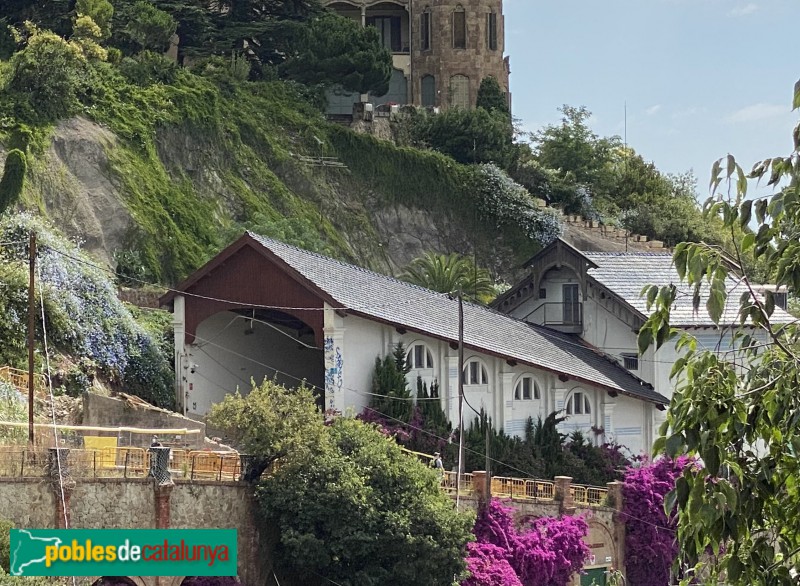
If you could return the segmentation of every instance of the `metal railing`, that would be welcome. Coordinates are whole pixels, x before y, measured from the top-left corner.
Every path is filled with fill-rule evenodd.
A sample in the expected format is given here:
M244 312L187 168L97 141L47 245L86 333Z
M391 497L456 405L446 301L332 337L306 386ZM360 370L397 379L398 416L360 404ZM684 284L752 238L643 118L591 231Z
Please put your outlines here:
M445 471L442 478L442 489L449 493L455 495L457 490L457 472ZM465 473L461 475L460 495L472 495L474 488L473 475L469 473Z
M493 496L515 500L552 501L555 499L555 484L551 482L532 479L526 479L502 477L493 477L491 483L491 491Z
M28 393L29 376L28 372L8 366L2 366L0 369L0 380L7 382L21 392ZM34 391L37 393L43 393L46 388L46 380L44 376L34 372Z
M582 326L583 322L583 302L543 302L527 315L523 320L533 323L550 326Z
M71 478L142 478L148 476L152 461L152 453L144 448L125 447L95 449L69 449L61 465ZM239 481L241 476L241 462L238 452L218 452L171 450L169 470L172 477L193 480ZM49 462L52 454L46 449L33 449L17 446L0 446L0 477L7 478L43 477L50 473Z
M604 488L588 486L575 485L571 485L570 490L573 500L573 504L577 505L592 506L599 506L603 504L606 499L608 494L608 490Z

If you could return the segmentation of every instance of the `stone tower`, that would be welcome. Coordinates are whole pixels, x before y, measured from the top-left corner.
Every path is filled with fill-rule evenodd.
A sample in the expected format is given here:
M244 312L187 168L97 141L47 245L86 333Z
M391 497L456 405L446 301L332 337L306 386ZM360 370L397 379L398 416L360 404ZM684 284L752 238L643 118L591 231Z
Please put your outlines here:
M340 14L358 21L363 25L377 28L383 44L392 54L394 71L389 93L381 98L372 100L375 104L388 103L409 103L413 105L446 108L453 107L474 108L481 80L488 76L495 77L504 91L509 95L509 61L504 55L504 19L502 11L502 0L324 0L324 4ZM351 95L342 95L339 105L345 113L350 110L352 103Z
M495 77L504 91L509 95L509 61L504 56L504 17L502 11L502 0L412 0L412 37L410 89L412 104L447 108L457 106L467 108L474 108L481 80L488 76Z

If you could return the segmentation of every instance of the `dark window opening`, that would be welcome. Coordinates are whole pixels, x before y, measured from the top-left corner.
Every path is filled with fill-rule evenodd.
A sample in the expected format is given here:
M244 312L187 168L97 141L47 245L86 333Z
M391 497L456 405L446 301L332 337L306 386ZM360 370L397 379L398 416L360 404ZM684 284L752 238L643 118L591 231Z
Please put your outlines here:
M487 45L489 50L497 50L497 14L493 12L487 14Z
M466 16L463 8L459 7L453 12L452 19L453 17L453 48L458 49L466 49L467 42L466 23Z

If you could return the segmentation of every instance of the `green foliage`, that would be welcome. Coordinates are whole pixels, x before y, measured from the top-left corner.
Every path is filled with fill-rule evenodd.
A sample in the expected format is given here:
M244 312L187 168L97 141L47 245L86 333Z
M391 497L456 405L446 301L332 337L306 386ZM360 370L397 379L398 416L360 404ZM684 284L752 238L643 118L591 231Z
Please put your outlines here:
M257 495L264 517L279 527L281 535L276 551L280 569L303 583L312 583L322 576L344 586L417 584L451 586L453 579L464 575L464 550L474 518L471 513L457 513L452 500L440 489L437 475L418 460L405 454L371 426L354 419L339 418L327 429L319 446L302 457L292 457L274 473L263 480Z
M489 76L482 79L478 91L476 104L477 108L482 108L490 112L495 111L508 115L509 114L508 103L508 98L495 77Z
M382 359L376 358L373 376L371 406L378 412L388 417L406 422L410 420L413 406L411 393L408 387L406 376L410 369L410 365L406 362L406 351L402 343L398 343L394 349L391 356L387 356Z
M127 34L134 43L143 50L162 51L167 48L171 38L177 28L177 23L170 14L157 8L147 0L140 0L134 4L130 19L127 23L125 30Z
M26 47L11 57L11 73L8 85L8 90L16 96L18 107L18 117L20 121L41 124L47 124L73 114L78 108L77 95L78 89L86 70L86 60L81 49L77 44L68 42L51 32L41 30L34 28L29 29L29 37Z
M277 527L281 535L276 551L279 571L303 583L313 583L322 575L343 585L416 583L451 586L454 575L463 573L463 550L474 518L456 512L452 500L440 490L435 473L390 442L372 426L345 417L326 427L309 388L287 389L268 380L245 396L231 395L212 409L209 424L223 429L241 449L262 459L262 467L280 459L280 465L270 468L262 477L256 493L265 526Z
M0 571L4 571L6 572L10 571L10 530L14 528L14 523L0 519Z
M597 193L607 193L612 182L607 164L614 149L621 147L619 137L603 138L592 132L587 123L591 113L584 107L576 108L565 104L560 110L563 115L561 124L548 126L538 132L534 136L536 157L544 167L557 170L564 175L570 175L577 184L592 185Z
M404 269L400 278L411 283L442 293L448 293L462 292L466 300L487 304L498 295L494 282L487 270L476 266L471 258L456 254L442 255L430 252L413 260Z
M2 178L0 180L0 214L15 205L23 191L27 166L25 154L21 150L13 149L8 152L4 167Z
M305 387L289 390L270 380L264 380L260 385L255 387L244 397L238 393L226 395L224 401L214 405L208 419L209 424L224 431L227 437L245 453L259 456L269 463L282 459L289 461L302 457L304 453L313 451L323 441L324 429L311 390Z
M132 83L141 86L147 86L155 83L172 84L177 80L179 68L175 62L160 54L145 50L132 57L126 57L121 60L119 67L120 72Z
M7 422L15 422L22 423L27 421L28 414L27 399L19 391L4 380L0 380L0 420ZM24 442L27 438L26 428L6 426L1 426L0 431L0 441L7 445L12 445ZM4 529L0 520L0 567L8 568L8 533Z
M82 15L76 19L73 29L73 33L71 40L79 46L87 59L91 59L103 61L107 59L107 52L104 48L100 46L99 41L103 38L104 34L101 29L90 16Z
M0 290L0 307L5 311L0 327L0 359L15 367L24 362L24 336L19 335L26 330L27 316L23 299L27 299L27 245L29 233L35 231L39 245L38 266L40 270L38 281L44 303L48 341L53 354L66 354L82 357L70 383L72 392L80 393L97 370L114 389L131 392L159 406L171 406L174 402L172 363L172 354L165 355L157 341L136 322L117 297L116 285L110 281L108 273L93 265L93 260L43 222L27 214L4 217L0 223L0 240L16 244L0 248L0 271L4 285ZM35 338L40 344L43 337L41 321L37 312Z
M370 92L380 97L388 91L392 68L391 54L382 46L377 30L373 27L363 27L355 20L332 13L326 13L313 21L309 26L298 29L291 56L278 68L282 76L307 85L337 85L348 91L363 93Z
M738 300L728 300L727 277L733 266L743 267L742 254L751 251L757 261L763 262L776 284L800 289L800 138L800 127L794 129L794 148L790 156L771 158L757 163L748 175L731 155L714 163L711 174L711 195L704 208L707 217L719 218L731 235L745 229L742 239L733 239L734 246L731 254L708 244L682 243L674 250L674 263L682 279L693 287L696 305L701 291L707 300L705 309L714 321L719 321L726 302L739 302L740 325L733 328L734 348L725 354L698 350L696 340L671 328L669 319L676 288L649 288L646 293L654 312L639 333L640 347L659 346L676 339L680 355L672 371L676 388L665 424L653 450L673 457L685 454L702 458L703 471L686 470L665 499L665 511L677 505L681 567L689 569L682 584L689 584L695 575L714 583L721 575L731 585L782 586L796 583L796 573L800 568L800 535L789 521L800 515L800 467L797 456L800 444L796 415L798 408L797 382L800 377L800 327L776 318L774 298L769 292L763 298L753 294L748 273L736 274L746 289ZM747 199L748 179L762 179L775 190L771 196ZM766 332L766 342L756 336L756 328ZM796 87L795 107L800 98ZM754 220L757 228L748 230Z
M449 156L461 164L495 162L500 168L510 168L513 164L517 152L513 144L513 129L508 114L498 110L489 110L482 108L471 110L454 108L438 114L420 115L412 118L411 134L415 142L420 143Z
M111 23L114 11L113 5L107 0L77 0L75 6L75 11L78 16L88 16L100 28L100 40L104 40L110 37L111 33Z

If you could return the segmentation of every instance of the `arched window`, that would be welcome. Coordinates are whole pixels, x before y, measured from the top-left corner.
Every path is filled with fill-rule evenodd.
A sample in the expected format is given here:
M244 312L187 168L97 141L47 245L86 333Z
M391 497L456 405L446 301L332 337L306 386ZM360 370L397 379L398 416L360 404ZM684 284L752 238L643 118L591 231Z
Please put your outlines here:
M567 415L587 415L591 414L591 403L588 395L583 391L576 391L571 394L566 403L565 409Z
M478 359L471 359L465 366L462 374L464 385L488 385L488 374L484 365Z
M453 107L457 107L466 109L469 108L469 78L463 75L458 74L451 77L450 82L450 105Z
M432 75L424 75L421 80L421 99L423 107L432 107L436 105L435 77Z
M420 16L420 47L423 52L431 49L431 39L432 17L430 6L426 6Z
M541 396L540 389L535 379L529 375L524 375L516 384L514 392L514 400L540 400Z
M425 369L433 369L433 357L431 352L424 343L415 343L409 350L406 358L407 364L412 370Z
M452 31L453 49L466 49L467 44L466 15L464 9L461 5L458 5L452 13L452 19L453 29Z
M487 13L487 23L486 34L487 48L493 51L497 50L498 46L497 37L497 13L494 11Z

